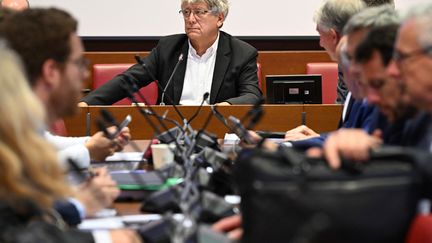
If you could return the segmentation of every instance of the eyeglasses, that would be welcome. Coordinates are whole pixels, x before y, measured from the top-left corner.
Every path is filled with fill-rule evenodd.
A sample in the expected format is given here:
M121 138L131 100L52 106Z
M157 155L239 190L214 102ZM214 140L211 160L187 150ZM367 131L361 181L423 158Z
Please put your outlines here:
M213 13L215 11L210 10L200 9L183 9L178 12L183 15L184 18L189 18L192 13L194 14L195 18L202 18L209 13Z
M393 59L394 59L396 63L400 63L412 57L413 57L425 54L432 54L432 46L425 48L416 50L408 53L404 53L400 51L395 49L393 55Z
M83 70L87 70L90 64L90 62L87 58L81 57L80 58L73 60L71 60L69 61L76 65L79 69Z

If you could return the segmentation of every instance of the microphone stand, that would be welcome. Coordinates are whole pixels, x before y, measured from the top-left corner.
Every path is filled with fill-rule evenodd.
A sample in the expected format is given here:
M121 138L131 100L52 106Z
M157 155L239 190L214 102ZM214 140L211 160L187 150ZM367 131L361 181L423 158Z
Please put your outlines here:
M163 101L164 98L166 93L166 89L171 81L174 74L179 64L183 59L183 54L180 54L179 59L164 89L159 82L156 82L158 87L162 92L162 101ZM147 66L140 57L139 55L135 55L135 58L138 64L149 74L150 78L156 81L157 80L155 76L152 73ZM168 95L166 96L168 100L172 105L175 111L181 119L183 122L183 124L187 124L187 120L179 110L172 98ZM184 135L185 143L189 144L190 142L189 136ZM142 95L138 88L136 91L138 91L138 95L144 100ZM185 134L184 131L186 131L186 126L184 126L182 130L183 130L183 134ZM178 141L179 141L183 138L182 137L178 137ZM164 103L162 102L160 103L164 105Z
M182 52L179 56L178 60L175 66L173 71L170 76L165 87L162 92L160 105L165 105L164 101L164 97L167 89L178 67L181 62L182 60L183 62L183 54Z
M203 193L199 190L198 173L200 168L198 158L193 158L192 154L197 143L198 135L203 132L204 128L207 127L209 120L205 123L203 128L198 133L190 126L190 122L196 117L205 101L208 97L208 93L206 93L200 106L196 113L188 121L185 118L177 108L171 97L167 96L167 97L172 104L176 112L183 121L184 125L182 132L185 140L185 144L181 145L178 140L174 139L176 145L183 161L183 166L185 173L184 179L182 184L177 186L182 186L179 197L179 207L184 216L181 220L171 219L173 229L172 242L177 243L190 242L191 239L197 235L198 227L198 220L202 211L201 201L203 197ZM177 63L164 89L163 90L158 82L158 86L162 91L161 105L163 103L166 91L178 66L184 56L181 54ZM147 71L151 78L157 81L139 56L135 56L138 63ZM128 80L134 91L137 91L141 98L147 103L132 80ZM166 130L171 137L173 136L163 122L160 116L156 116L164 129ZM156 113L149 107L150 112L141 112L149 121L148 117L149 113L155 115ZM155 131L160 134L160 130L156 129ZM130 95L130 100L134 97ZM143 108L137 106L140 110ZM156 128L153 123L152 127ZM127 93L131 93L129 89ZM163 222L158 225L163 225Z

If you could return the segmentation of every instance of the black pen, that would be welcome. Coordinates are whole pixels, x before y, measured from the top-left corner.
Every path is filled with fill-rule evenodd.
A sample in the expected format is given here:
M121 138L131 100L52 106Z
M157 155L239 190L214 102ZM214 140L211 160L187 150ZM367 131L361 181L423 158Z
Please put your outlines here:
M86 169L80 168L76 162L72 159L70 158L69 157L68 162L72 170L71 171L75 173L77 177L79 177L80 180L83 181L91 180L93 177L97 176L97 172L96 174L90 167L87 169L87 173L85 173Z

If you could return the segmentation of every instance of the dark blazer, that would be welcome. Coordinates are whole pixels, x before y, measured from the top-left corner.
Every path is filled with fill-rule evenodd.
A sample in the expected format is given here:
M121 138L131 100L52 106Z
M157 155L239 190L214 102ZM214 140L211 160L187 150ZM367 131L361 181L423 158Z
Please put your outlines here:
M67 224L71 226L75 226L81 223L81 218L77 208L76 209L75 205L70 202L66 200L61 200L63 201L56 201L54 205L54 208L60 215Z
M210 104L226 101L232 104L252 104L259 100L262 94L258 85L257 68L257 50L248 44L224 32L220 31L219 40L210 97ZM166 96L171 97L177 105L181 98L185 73L187 64L188 46L188 37L184 34L179 34L162 38L157 45L143 61L156 79L159 80L161 87L165 87L181 53L185 58L180 64L167 90L164 100L165 104L170 104L169 100ZM123 98L128 97L122 85L128 77L129 78L136 81L140 87L146 86L153 81L152 75L150 75L140 65L136 64L129 69L124 73L117 76L96 90L84 97L83 101L90 105L110 105ZM160 103L161 93L159 89L158 103Z
M90 243L94 242L93 235L89 232L81 232L76 230L66 229L62 230L56 226L44 220L42 216L42 212L33 204L29 202L22 202L24 203L15 202L13 206L4 202L0 202L0 242L5 243L37 243L41 242L48 243L56 243L60 242L65 243L73 243L75 242Z
M418 113L415 117L407 121L403 131L403 138L400 145L406 146L415 147L422 150L430 151L430 147L432 142L432 118L430 112L423 111Z

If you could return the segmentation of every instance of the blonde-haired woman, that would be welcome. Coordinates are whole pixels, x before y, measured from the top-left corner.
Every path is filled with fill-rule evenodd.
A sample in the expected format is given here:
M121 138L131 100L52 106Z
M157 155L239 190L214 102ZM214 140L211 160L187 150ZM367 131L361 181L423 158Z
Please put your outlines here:
M61 220L52 209L53 202L71 195L71 191L64 179L57 160L57 155L54 149L42 136L44 130L45 118L44 109L29 87L20 62L16 55L6 47L5 43L0 40L0 112L1 116L0 123L0 242L91 242L98 241L98 237L107 236L113 242L140 242L132 231L122 230L94 234L83 232L67 230Z

